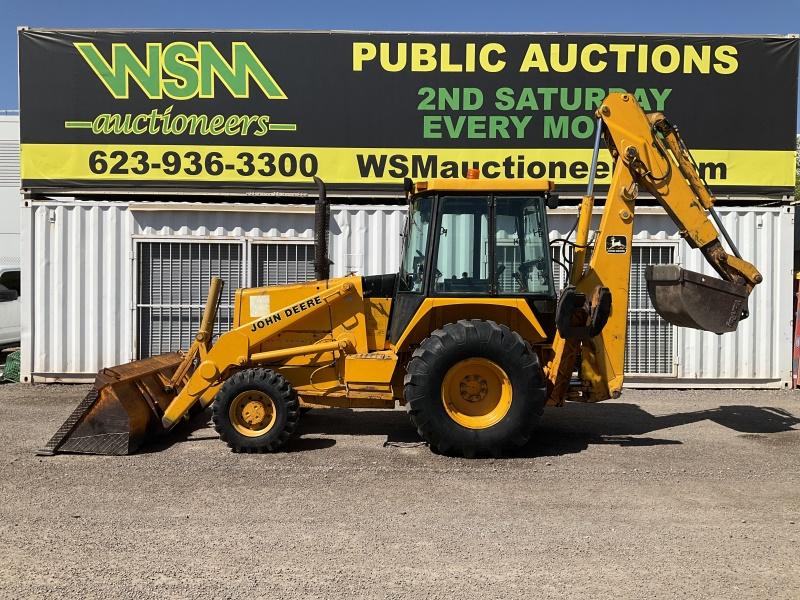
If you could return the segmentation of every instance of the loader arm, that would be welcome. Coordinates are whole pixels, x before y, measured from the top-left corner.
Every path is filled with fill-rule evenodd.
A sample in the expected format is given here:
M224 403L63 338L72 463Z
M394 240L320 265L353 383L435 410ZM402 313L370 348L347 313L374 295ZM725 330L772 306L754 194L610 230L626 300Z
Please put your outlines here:
M326 289L321 290L300 301L242 325L221 335L210 349L201 353L200 362L189 379L165 410L161 420L164 429L170 429L183 417L196 402L201 401L205 407L214 397L205 393L220 384L232 369L245 367L254 362L265 362L303 354L336 350L343 350L352 343L350 339L341 339L305 346L258 353L253 353L253 349L310 315L352 292L356 289L351 283L344 282Z
M676 128L660 113L646 115L631 94L611 93L597 111L599 136L603 136L614 161L611 183L588 266L584 269L594 202L593 183L599 137L596 142L589 189L582 201L576 231L575 252L569 279L571 286L566 289L559 304L558 330L553 343L554 356L545 369L550 386L549 404L562 404L567 397L573 370L579 355L581 387L578 399L592 402L618 397L622 390L631 263L631 247L637 194L640 187L652 194L677 225L681 235L692 248L699 249L722 280L686 271L674 265L647 267L648 289L658 312L671 323L721 333L734 330L740 319L747 316L747 296L763 278L755 267L740 256L714 211L714 197L698 173L690 152L683 143ZM720 241L720 233L724 236L733 254L727 252Z

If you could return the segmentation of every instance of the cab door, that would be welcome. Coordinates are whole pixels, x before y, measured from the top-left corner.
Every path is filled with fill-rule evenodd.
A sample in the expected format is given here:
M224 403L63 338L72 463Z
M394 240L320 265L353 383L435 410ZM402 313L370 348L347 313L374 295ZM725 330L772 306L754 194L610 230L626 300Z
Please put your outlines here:
M427 294L427 279L431 261L429 258L431 245L430 234L434 217L435 195L425 195L414 198L410 203L404 232L403 253L391 309L388 338L391 342L395 342L400 338Z

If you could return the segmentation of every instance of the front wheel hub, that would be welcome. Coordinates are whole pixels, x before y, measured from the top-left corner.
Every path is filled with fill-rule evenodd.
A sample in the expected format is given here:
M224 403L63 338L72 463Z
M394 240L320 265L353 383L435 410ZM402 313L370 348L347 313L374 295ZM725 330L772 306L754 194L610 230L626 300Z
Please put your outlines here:
M486 429L500 422L509 411L512 400L512 388L510 380L504 370L493 361L483 358L470 358L458 362L447 371L443 380L441 390L442 401L446 412L459 425L471 429Z
M235 397L230 406L229 415L231 423L238 433L248 437L257 437L265 434L274 426L276 419L276 408L273 399L263 392L256 390L248 390Z

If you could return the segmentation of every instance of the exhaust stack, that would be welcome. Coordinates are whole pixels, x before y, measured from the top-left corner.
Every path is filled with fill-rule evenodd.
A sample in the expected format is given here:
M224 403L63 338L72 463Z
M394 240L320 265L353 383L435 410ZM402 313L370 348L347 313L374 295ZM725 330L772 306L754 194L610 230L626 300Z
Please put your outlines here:
M314 266L316 280L326 280L330 278L330 266L333 262L329 259L328 252L328 238L330 219L330 209L326 194L326 188L324 182L318 177L313 177L318 189L318 197L315 203L315 220L314 225L315 247L315 259Z

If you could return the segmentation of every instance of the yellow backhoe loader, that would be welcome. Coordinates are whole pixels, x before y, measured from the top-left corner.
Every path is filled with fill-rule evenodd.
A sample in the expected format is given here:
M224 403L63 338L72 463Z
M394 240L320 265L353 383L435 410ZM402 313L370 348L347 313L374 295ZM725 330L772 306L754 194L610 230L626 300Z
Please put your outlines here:
M546 208L557 205L552 183L538 180L465 179L406 182L409 205L402 262L398 274L329 278L324 242L316 258L318 280L301 284L236 290L234 327L214 341L211 334L221 288L219 279L212 282L201 328L188 352L154 357L101 371L92 390L43 451L124 454L132 452L151 434L169 431L194 409L212 406L213 423L221 438L236 452L274 451L283 447L298 425L302 407L406 407L414 426L435 452L467 456L501 455L528 442L545 405L561 405L567 400L594 402L618 397L622 389L633 227L639 188L652 195L671 216L690 246L700 250L721 279L687 271L675 265L650 265L646 271L648 291L657 311L672 324L721 333L735 330L740 319L747 317L748 294L763 279L755 267L742 259L714 211L714 199L676 129L662 114L645 114L630 94L612 93L597 110L597 130L587 195L582 198L574 239L554 240L571 250L568 284L558 295L554 287ZM599 227L590 241L590 226L594 205L593 184L602 136L615 163ZM325 203L316 224L318 240L325 241Z

